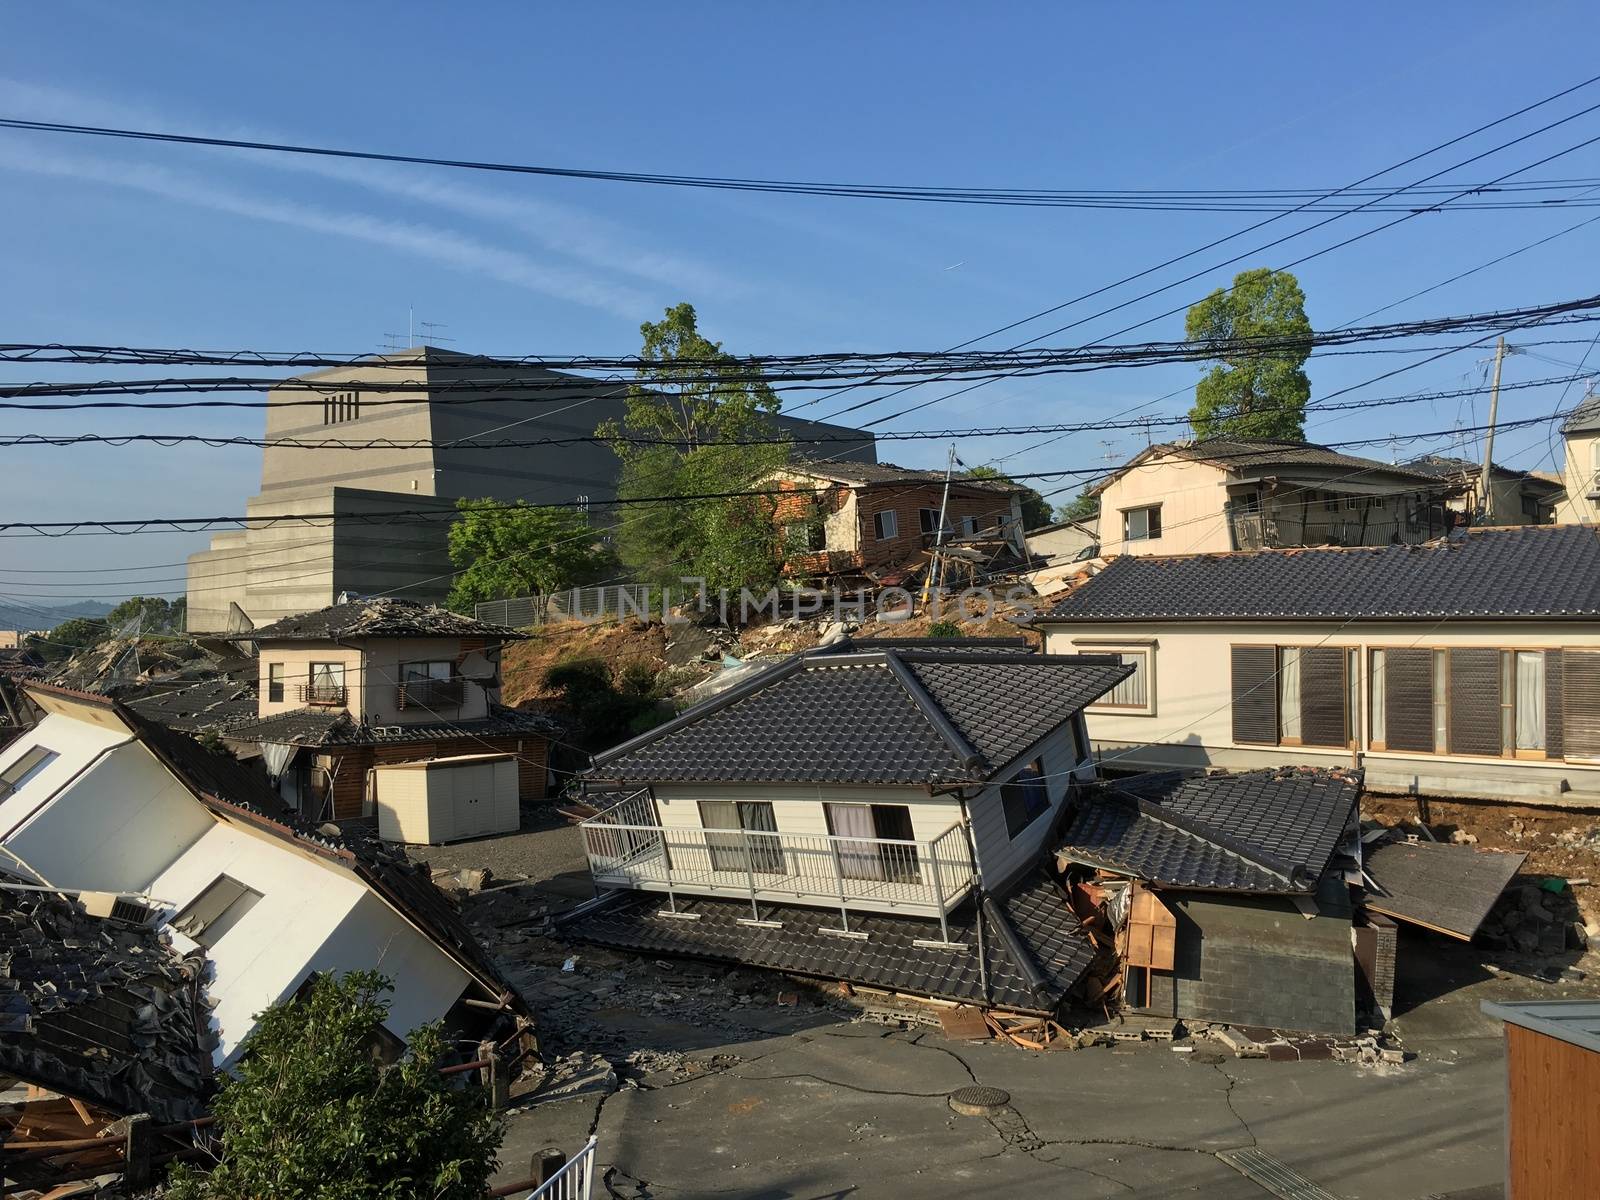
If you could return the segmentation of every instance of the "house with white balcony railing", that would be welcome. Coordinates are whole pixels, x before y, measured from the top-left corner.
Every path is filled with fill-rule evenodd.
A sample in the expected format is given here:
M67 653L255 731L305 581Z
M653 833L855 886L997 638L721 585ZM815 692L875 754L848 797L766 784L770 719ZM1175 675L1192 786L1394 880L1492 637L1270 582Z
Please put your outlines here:
M840 643L788 659L637 738L595 757L588 785L596 812L580 828L599 898L569 916L568 934L618 947L742 962L911 993L1041 1012L1052 1010L1095 955L1059 888L1038 868L1075 786L1095 777L1081 710L1125 679L1129 669L1106 656L1033 654L1020 638L1011 644L943 642Z

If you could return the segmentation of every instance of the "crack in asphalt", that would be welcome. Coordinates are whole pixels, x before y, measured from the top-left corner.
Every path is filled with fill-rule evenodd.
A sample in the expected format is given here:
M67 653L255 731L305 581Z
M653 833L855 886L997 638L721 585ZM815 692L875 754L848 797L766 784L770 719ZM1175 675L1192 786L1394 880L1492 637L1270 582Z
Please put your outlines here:
M806 1079L845 1090L871 1095L926 1099L946 1099L949 1094L948 1089L930 1093L868 1088L831 1079L807 1072L792 1074L759 1076L739 1075L735 1078L752 1081L776 1081Z
M1234 1104L1232 1096L1233 1090L1241 1081L1231 1076L1222 1068L1221 1064L1210 1064L1226 1081L1228 1085L1224 1092L1223 1098L1230 1112L1249 1138L1251 1146L1258 1146L1257 1139L1249 1124L1240 1114Z
M973 1084L980 1084L978 1077L969 1063L951 1048L933 1043L923 1043L922 1038L927 1035L918 1032L914 1037L906 1039L906 1044L917 1047L941 1052L954 1059L962 1068Z

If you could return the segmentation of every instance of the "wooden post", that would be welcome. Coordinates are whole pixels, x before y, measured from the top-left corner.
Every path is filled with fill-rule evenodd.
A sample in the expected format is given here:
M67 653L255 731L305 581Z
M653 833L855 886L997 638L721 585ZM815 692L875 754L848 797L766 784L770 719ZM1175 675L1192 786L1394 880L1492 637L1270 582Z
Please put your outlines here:
M539 1151L534 1160L532 1175L542 1185L549 1182L566 1165L568 1158L560 1148L552 1146Z
M495 1041L485 1041L478 1044L478 1058L488 1064L480 1070L481 1081L488 1093L491 1108L499 1111L509 1105L509 1071Z
M149 1114L135 1114L126 1119L124 1147L124 1179L130 1189L141 1189L149 1186L153 1180L153 1162L155 1139L155 1128Z

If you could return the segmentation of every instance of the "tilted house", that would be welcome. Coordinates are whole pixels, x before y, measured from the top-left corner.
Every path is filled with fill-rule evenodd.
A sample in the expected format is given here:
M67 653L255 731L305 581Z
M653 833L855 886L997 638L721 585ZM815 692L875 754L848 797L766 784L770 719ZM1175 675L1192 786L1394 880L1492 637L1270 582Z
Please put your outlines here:
M876 576L919 561L939 541L943 513L944 542L986 534L1006 543L1019 555L1026 557L1020 501L1024 489L1006 480L980 478L958 473L951 477L947 493L944 471L909 469L890 464L802 460L788 463L767 482L783 492L777 500L774 518L788 553L788 571L806 576Z
M1116 685L1129 670L1104 658L1025 654L1010 648L879 645L799 654L664 725L594 758L593 781L611 789L614 803L582 826L599 901L574 915L568 930L579 938L644 952L702 956L929 996L1036 1012L1052 1012L1096 954L1055 883L1039 867L1070 791L1095 775L1081 716L1083 706Z
M1290 764L1363 767L1369 791L1581 804L1600 804L1600 532L1585 526L1531 526L1471 530L1425 545L1154 557L1120 556L1036 619L1051 653L1114 653L1136 669L1129 679L1090 708L1088 724L1097 749L1133 769L1250 768Z
M1448 502L1451 509L1465 517L1474 516L1473 523L1488 526L1552 523L1566 491L1559 477L1510 467L1497 463L1490 465L1490 490L1484 495L1481 463L1448 456L1428 455L1406 463L1407 467L1459 485L1464 490Z
M96 896L111 921L146 931L159 930L181 958L198 957L205 967L198 982L209 1010L207 1038L216 1068L232 1066L262 1009L296 995L315 975L373 968L395 981L387 1027L398 1043L420 1024L442 1018L453 1031L492 1030L504 1038L530 1028L526 1006L484 953L425 872L369 843L330 839L288 815L264 779L236 759L141 717L114 699L36 684L28 694L47 716L0 754L0 873L13 883L53 887L86 903Z
M1057 852L1062 869L1093 868L1099 876L1136 880L1154 893L1152 903L1132 906L1126 940L1132 967L1124 999L1136 1010L1164 1016L1321 1033L1353 1034L1356 1020L1355 963L1352 953L1352 901L1344 870L1358 861L1359 773L1284 769L1204 776L1157 773L1103 783L1080 793Z
M1563 447L1562 479L1565 494L1557 508L1555 520L1562 524L1594 525L1600 518L1600 394L1590 394L1571 412L1562 425Z
M1455 520L1444 504L1464 489L1461 483L1408 467L1350 455L1311 443L1270 439L1215 438L1151 446L1095 485L1100 504L1098 531L1102 555L1162 555L1316 545L1354 546L1423 541L1447 532Z
M518 797L529 800L545 796L549 738L555 724L545 717L504 707L499 703L501 646L527 635L431 606L397 599L354 600L243 633L233 639L259 646L260 676L256 718L225 727L222 736L235 745L259 747L285 803L312 821L372 816L375 804L374 767L496 752L512 755L518 766Z

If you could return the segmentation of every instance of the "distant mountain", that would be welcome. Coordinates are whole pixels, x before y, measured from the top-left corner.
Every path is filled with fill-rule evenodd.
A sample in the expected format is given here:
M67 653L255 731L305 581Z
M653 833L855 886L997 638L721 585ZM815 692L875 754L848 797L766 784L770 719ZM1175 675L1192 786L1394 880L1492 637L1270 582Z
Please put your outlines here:
M80 600L58 605L45 605L22 607L0 600L0 629L13 630L44 630L53 628L68 619L75 617L104 617L115 605L101 601Z

